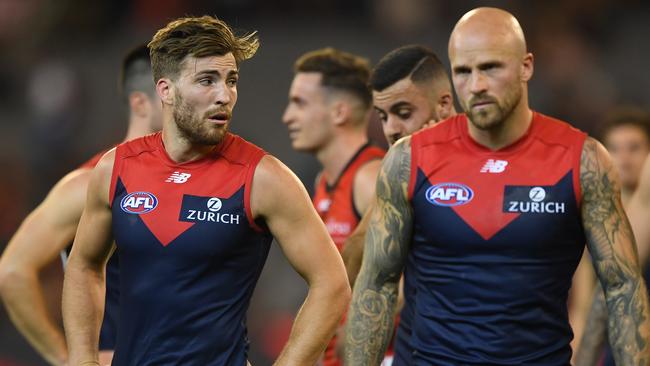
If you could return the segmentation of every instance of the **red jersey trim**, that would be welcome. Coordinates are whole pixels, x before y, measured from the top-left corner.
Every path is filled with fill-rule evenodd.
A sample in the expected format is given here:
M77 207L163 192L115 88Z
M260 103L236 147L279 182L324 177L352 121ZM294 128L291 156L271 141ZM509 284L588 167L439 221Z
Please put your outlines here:
M244 184L244 201L245 211L250 227L256 231L261 232L265 232L265 230L256 223L251 209L250 201L252 185L253 180L255 171L259 163L266 153L262 152L257 154L251 159L251 163L248 167Z

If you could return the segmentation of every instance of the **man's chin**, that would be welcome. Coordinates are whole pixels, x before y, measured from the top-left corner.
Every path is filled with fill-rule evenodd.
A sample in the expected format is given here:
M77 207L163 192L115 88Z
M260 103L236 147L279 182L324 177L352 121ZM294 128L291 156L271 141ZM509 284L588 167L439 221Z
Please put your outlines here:
M293 150L299 152L311 153L314 149L304 144L294 140L291 145Z
M468 116L471 122L477 129L484 130L489 130L499 125L501 121L500 121L493 115L485 113L476 113Z

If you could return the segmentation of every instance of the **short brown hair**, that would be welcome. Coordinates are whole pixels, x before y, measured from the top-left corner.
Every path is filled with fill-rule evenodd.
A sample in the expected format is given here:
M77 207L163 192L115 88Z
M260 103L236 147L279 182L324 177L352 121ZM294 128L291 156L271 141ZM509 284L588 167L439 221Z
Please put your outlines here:
M231 28L223 21L211 16L203 16L201 17L187 17L174 20L158 31L148 45L150 51L153 75L155 82L164 77L176 78L180 72L184 58L189 55L195 57L222 56L232 52L237 63L250 58L255 54L259 46L259 42L256 31L240 37L235 36Z
M359 99L363 104L365 108L369 108L372 100L372 95L368 86L370 71L369 61L364 58L332 48L325 48L306 53L297 60L294 66L294 72L314 72L322 74L321 85L323 86L351 93Z
M649 143L650 141L650 113L646 110L640 107L631 105L624 105L613 109L607 113L599 130L600 140L604 143L607 136L613 129L623 126L633 126L639 128L645 135Z

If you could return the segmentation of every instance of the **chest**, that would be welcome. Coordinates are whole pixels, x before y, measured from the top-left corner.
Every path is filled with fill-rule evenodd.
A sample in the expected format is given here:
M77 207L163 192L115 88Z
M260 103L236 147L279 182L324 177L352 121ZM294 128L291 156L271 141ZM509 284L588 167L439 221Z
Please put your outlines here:
M199 170L186 170L159 165L128 162L120 171L117 179L115 193L112 203L113 229L117 245L121 251L142 255L173 253L180 261L184 258L193 260L213 256L224 257L235 256L246 247L242 244L254 233L249 225L245 207L245 171L224 165L209 165Z
M478 155L458 149L450 152L448 145L443 152L441 147L433 147L423 150L416 169L412 203L416 221L415 235L423 242L436 243L441 252L435 254L493 253L497 251L516 257L526 257L532 250L551 254L555 249L561 251L581 237L578 182L574 168L575 157L563 146L547 146L539 144L513 155Z

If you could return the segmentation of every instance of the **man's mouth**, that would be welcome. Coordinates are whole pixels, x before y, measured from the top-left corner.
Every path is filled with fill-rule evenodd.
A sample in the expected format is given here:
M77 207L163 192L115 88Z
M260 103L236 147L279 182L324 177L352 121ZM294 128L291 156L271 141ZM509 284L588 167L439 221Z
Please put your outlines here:
M230 120L230 116L229 113L223 112L216 112L218 113L211 114L207 119L212 122L216 124L221 124L221 125L225 124Z

